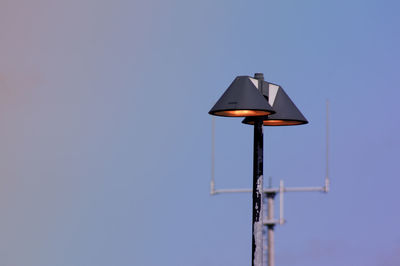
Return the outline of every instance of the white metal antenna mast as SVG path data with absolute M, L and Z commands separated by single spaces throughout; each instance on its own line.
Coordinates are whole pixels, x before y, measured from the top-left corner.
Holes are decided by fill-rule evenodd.
M 210 190 L 211 195 L 213 195 L 215 190 L 215 119 L 213 115 L 212 117 L 212 138 L 211 157 L 211 177 Z
M 263 199 L 267 201 L 266 207 L 267 205 L 266 217 L 263 218 L 263 223 L 267 230 L 267 250 L 266 255 L 267 259 L 265 264 L 265 259 L 263 260 L 265 265 L 271 266 L 275 266 L 274 237 L 274 227 L 278 224 L 282 225 L 285 223 L 284 216 L 284 192 L 321 192 L 328 193 L 330 184 L 329 173 L 329 102 L 327 99 L 326 104 L 326 166 L 324 187 L 285 187 L 283 180 L 280 180 L 279 187 L 273 188 L 271 185 L 267 188 L 263 188 Z M 211 173 L 210 194 L 213 195 L 227 193 L 247 193 L 252 192 L 252 189 L 215 189 L 215 120 L 212 116 L 212 130 Z M 275 219 L 274 210 L 274 202 L 276 194 L 279 194 L 279 219 Z M 265 231 L 264 233 L 264 239 L 265 237 Z

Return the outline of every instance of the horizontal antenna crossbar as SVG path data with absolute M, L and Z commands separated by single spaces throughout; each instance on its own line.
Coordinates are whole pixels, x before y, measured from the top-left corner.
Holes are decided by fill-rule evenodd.
M 265 188 L 262 193 L 270 193 L 289 192 L 313 192 L 311 191 L 320 192 L 326 192 L 326 188 L 324 187 L 289 187 L 285 188 Z M 214 190 L 212 194 L 233 193 L 251 193 L 253 189 L 217 189 L 219 190 Z

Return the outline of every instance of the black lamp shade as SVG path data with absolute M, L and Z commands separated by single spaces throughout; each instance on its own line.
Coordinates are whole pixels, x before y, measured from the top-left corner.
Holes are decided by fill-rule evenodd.
M 281 86 L 272 83 L 264 82 L 263 86 L 264 90 L 263 92 L 269 103 L 277 113 L 261 117 L 264 126 L 281 126 L 308 124 L 307 120 L 284 91 Z M 254 125 L 254 118 L 248 117 L 241 121 L 246 124 Z
M 270 105 L 267 100 L 257 88 L 253 81 L 258 82 L 259 81 L 247 76 L 237 76 L 235 79 L 209 112 L 211 115 L 231 117 L 240 117 L 263 116 L 276 113 Z

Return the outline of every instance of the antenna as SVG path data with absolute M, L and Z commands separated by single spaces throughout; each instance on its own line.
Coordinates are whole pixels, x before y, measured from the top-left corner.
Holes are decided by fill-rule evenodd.
M 268 266 L 275 266 L 274 245 L 274 228 L 276 224 L 282 225 L 285 223 L 284 214 L 284 192 L 322 192 L 326 193 L 329 192 L 330 181 L 329 176 L 329 109 L 329 101 L 327 98 L 326 103 L 326 160 L 325 179 L 324 186 L 320 187 L 284 187 L 284 180 L 280 180 L 279 187 L 274 188 L 270 178 L 269 187 L 267 188 L 263 188 L 263 199 L 267 200 L 267 206 L 266 217 L 263 217 L 263 223 L 267 230 L 263 230 L 263 240 L 265 237 L 265 231 L 267 234 L 267 250 L 266 254 Z M 215 189 L 215 118 L 212 116 L 212 123 L 211 156 L 211 173 L 210 194 L 213 195 L 225 193 L 243 193 L 252 192 L 252 189 Z M 279 219 L 274 219 L 274 203 L 275 197 L 279 192 Z
M 213 115 L 212 117 L 212 121 L 211 138 L 211 175 L 210 190 L 210 194 L 213 195 L 215 194 L 215 119 Z
M 329 101 L 327 98 L 326 103 L 326 167 L 325 186 L 325 192 L 327 193 L 329 190 L 330 181 L 329 178 Z

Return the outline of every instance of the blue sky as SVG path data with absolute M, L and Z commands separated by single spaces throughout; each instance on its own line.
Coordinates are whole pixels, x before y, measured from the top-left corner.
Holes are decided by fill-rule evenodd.
M 306 126 L 274 128 L 265 128 L 265 176 L 271 176 L 275 186 L 282 178 L 287 186 L 322 185 L 325 166 L 325 101 L 329 98 L 331 105 L 331 192 L 327 194 L 311 193 L 285 195 L 286 224 L 276 228 L 276 265 L 399 265 L 400 235 L 397 229 L 400 219 L 397 209 L 399 180 L 397 167 L 400 129 L 397 107 L 399 77 L 400 41 L 397 1 L 223 1 L 9 1 L 0 2 L 0 159 L 0 264 L 6 266 L 172 265 L 249 265 L 251 255 L 251 195 L 209 195 L 211 140 L 211 117 L 206 113 L 236 76 L 262 72 L 267 80 L 281 85 L 311 123 Z M 241 124 L 241 119 L 216 118 L 216 178 L 218 188 L 250 187 L 252 173 L 252 127 Z

